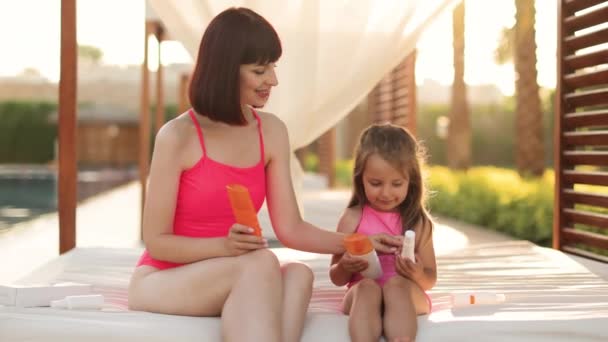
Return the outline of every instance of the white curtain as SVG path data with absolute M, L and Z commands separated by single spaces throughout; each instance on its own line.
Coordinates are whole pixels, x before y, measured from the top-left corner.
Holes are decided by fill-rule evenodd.
M 160 19 L 167 29 L 171 39 L 180 41 L 195 59 L 204 29 L 213 17 L 227 8 L 234 6 L 250 8 L 265 17 L 277 30 L 283 46 L 283 54 L 276 69 L 279 85 L 275 88 L 264 110 L 278 115 L 287 125 L 292 150 L 305 146 L 313 141 L 343 118 L 362 100 L 385 75 L 402 61 L 413 49 L 423 30 L 443 11 L 452 9 L 460 0 L 172 0 L 147 0 L 147 18 Z M 303 175 L 301 166 L 292 154 L 291 166 L 294 189 L 298 198 L 301 194 Z
M 195 59 L 203 31 L 213 17 L 228 7 L 235 6 L 248 7 L 265 17 L 277 30 L 283 45 L 283 55 L 276 70 L 279 82 L 264 110 L 274 113 L 283 119 L 289 130 L 292 150 L 307 145 L 349 113 L 369 92 L 382 77 L 399 63 L 414 49 L 416 42 L 424 28 L 444 10 L 449 10 L 459 0 L 218 0 L 148 0 L 148 16 L 158 16 L 166 27 L 172 39 L 179 40 Z

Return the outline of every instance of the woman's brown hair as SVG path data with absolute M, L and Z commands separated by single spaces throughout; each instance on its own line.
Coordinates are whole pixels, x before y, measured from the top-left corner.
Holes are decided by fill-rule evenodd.
M 281 44 L 277 33 L 269 22 L 261 16 L 248 8 L 230 8 L 217 15 L 209 24 L 203 35 L 200 45 L 196 62 L 189 87 L 189 96 L 190 104 L 196 112 L 213 120 L 232 124 L 241 125 L 246 122 L 241 109 L 239 85 L 239 69 L 241 64 L 265 64 L 277 61 L 282 53 Z

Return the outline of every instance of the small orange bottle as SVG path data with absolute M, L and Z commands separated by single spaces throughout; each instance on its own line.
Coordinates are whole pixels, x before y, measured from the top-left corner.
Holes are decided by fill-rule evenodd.
M 248 189 L 240 184 L 231 184 L 226 186 L 233 213 L 236 219 L 236 222 L 242 225 L 253 228 L 254 230 L 253 234 L 257 236 L 261 236 L 261 229 L 257 218 L 257 214 L 254 208 Z
M 376 279 L 381 277 L 383 273 L 377 254 L 373 247 L 373 246 L 367 235 L 360 233 L 355 233 L 345 237 L 343 241 L 345 248 L 350 255 L 354 257 L 363 259 L 368 262 L 368 268 L 361 272 L 362 276 L 367 278 Z

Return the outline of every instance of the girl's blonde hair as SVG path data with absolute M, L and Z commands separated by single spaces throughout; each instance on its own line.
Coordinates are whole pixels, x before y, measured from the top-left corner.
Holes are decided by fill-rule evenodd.
M 422 221 L 424 227 L 431 220 L 426 208 L 427 193 L 421 170 L 425 162 L 425 151 L 408 130 L 400 126 L 387 123 L 385 124 L 375 124 L 370 126 L 362 132 L 358 143 L 355 149 L 355 158 L 353 176 L 353 193 L 348 206 L 350 208 L 355 206 L 368 204 L 363 184 L 363 174 L 367 160 L 371 155 L 376 154 L 385 160 L 402 173 L 409 183 L 407 196 L 398 207 L 402 223 L 402 232 L 413 228 L 417 222 Z

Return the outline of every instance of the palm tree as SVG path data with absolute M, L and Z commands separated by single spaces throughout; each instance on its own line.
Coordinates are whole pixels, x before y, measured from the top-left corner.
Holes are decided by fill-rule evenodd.
M 516 75 L 516 107 L 515 124 L 516 146 L 516 164 L 520 175 L 541 175 L 544 170 L 544 153 L 541 106 L 537 80 L 535 30 L 535 11 L 534 2 L 529 0 L 516 0 L 516 22 L 514 27 L 504 30 L 502 39 L 496 51 L 496 58 L 499 63 L 503 63 L 513 58 Z
M 447 138 L 447 156 L 448 166 L 455 169 L 467 169 L 471 163 L 471 128 L 469 110 L 466 94 L 467 89 L 464 80 L 464 60 L 465 38 L 465 26 L 464 22 L 465 14 L 465 2 L 464 0 L 453 10 L 453 49 L 454 79 L 452 87 L 451 107 Z

